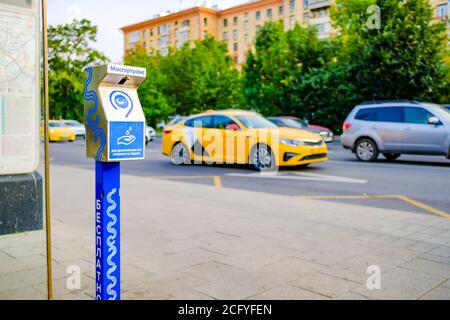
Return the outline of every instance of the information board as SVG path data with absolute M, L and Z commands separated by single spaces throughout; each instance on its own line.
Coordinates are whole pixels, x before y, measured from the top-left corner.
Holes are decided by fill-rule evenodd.
M 0 0 L 0 175 L 30 173 L 36 170 L 39 162 L 40 132 L 43 136 L 44 128 L 40 128 L 40 119 L 39 60 L 40 55 L 39 48 L 39 6 L 37 0 Z

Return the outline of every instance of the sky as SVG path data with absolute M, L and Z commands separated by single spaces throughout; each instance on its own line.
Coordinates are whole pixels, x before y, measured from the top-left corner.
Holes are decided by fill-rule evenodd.
M 98 26 L 98 42 L 94 44 L 95 48 L 103 52 L 113 63 L 122 63 L 123 57 L 123 35 L 120 28 L 134 23 L 150 19 L 156 14 L 169 10 L 173 11 L 182 8 L 190 7 L 204 3 L 205 0 L 181 0 L 181 7 L 180 0 L 71 0 L 48 0 L 48 18 L 49 24 L 54 25 L 67 23 L 76 19 L 86 18 L 92 21 L 94 25 Z M 206 0 L 208 6 L 217 4 L 222 9 L 249 1 L 247 0 Z

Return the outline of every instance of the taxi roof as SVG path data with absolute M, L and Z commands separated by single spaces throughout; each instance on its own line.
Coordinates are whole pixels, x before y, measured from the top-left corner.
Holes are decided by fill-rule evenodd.
M 235 116 L 244 115 L 257 115 L 258 113 L 254 111 L 246 110 L 233 109 L 229 109 L 227 110 L 210 110 L 206 111 L 201 114 L 202 115 L 218 114 Z

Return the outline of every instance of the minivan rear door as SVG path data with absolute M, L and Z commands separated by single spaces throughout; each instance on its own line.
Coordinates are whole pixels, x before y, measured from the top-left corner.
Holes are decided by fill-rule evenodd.
M 404 107 L 389 106 L 391 107 L 385 107 L 375 108 L 372 121 L 370 125 L 372 129 L 376 132 L 383 144 L 384 145 L 379 146 L 382 152 L 400 152 L 402 149 L 402 145 L 403 133 L 405 129 L 404 118 Z
M 406 126 L 403 138 L 403 152 L 410 153 L 421 153 L 440 154 L 446 152 L 444 146 L 447 136 L 446 128 L 442 125 L 437 125 L 429 124 L 429 119 L 436 116 L 427 110 L 421 107 L 409 107 L 405 109 L 405 120 Z

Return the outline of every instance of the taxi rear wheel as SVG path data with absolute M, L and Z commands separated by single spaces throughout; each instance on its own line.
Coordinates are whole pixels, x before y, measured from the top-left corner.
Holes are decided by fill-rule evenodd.
M 171 160 L 173 164 L 178 166 L 183 165 L 191 164 L 191 162 L 189 150 L 185 144 L 180 142 L 173 147 L 171 155 Z
M 272 150 L 268 146 L 263 144 L 260 144 L 255 146 L 252 150 L 250 154 L 250 163 L 255 170 L 263 172 L 264 171 L 273 171 L 277 169 L 274 156 Z

